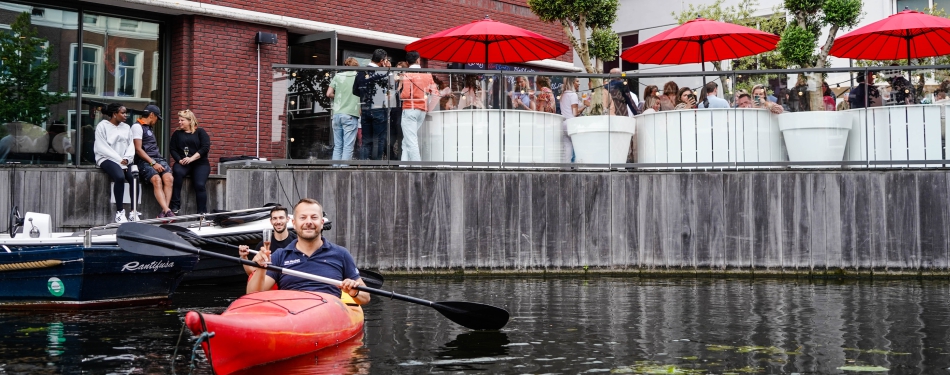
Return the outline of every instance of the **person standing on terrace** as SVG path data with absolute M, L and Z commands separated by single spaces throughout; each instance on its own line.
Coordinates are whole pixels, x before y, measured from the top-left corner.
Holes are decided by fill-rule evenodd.
M 767 96 L 766 89 L 764 85 L 759 84 L 754 86 L 752 90 L 752 100 L 753 108 L 766 109 L 775 114 L 780 114 L 784 112 L 782 106 L 770 101 L 768 101 Z
M 555 97 L 551 88 L 550 87 L 550 80 L 548 77 L 540 76 L 536 78 L 536 83 L 539 92 L 537 93 L 536 102 L 537 110 L 542 112 L 551 113 L 556 113 Z
M 856 78 L 858 85 L 849 92 L 848 101 L 851 109 L 880 106 L 881 96 L 877 88 L 873 85 L 875 77 L 875 72 L 868 72 L 866 78 L 864 74 L 859 74 Z
M 461 109 L 484 109 L 485 105 L 485 92 L 480 87 L 480 81 L 478 75 L 465 75 L 464 87 L 461 93 L 461 98 L 458 107 Z
M 359 89 L 353 94 L 359 96 L 361 112 L 360 118 L 362 130 L 362 145 L 359 151 L 360 159 L 380 160 L 385 153 L 387 145 L 387 136 L 389 123 L 387 116 L 389 111 L 388 107 L 389 74 L 384 71 L 365 71 L 355 77 L 355 86 Z M 382 49 L 376 49 L 367 67 L 391 67 L 390 61 L 387 52 Z
M 654 85 L 649 85 L 644 88 L 643 95 L 640 99 L 642 99 L 638 105 L 638 111 L 642 114 L 646 109 L 653 108 L 646 105 L 646 99 L 651 96 L 657 97 L 657 100 L 659 100 L 658 87 Z
M 623 78 L 615 78 L 610 81 L 610 89 L 615 90 L 620 92 L 620 96 L 623 100 L 623 104 L 627 107 L 626 109 L 627 115 L 631 117 L 635 116 L 640 113 L 639 104 L 639 100 L 634 92 L 628 88 L 628 85 L 624 84 Z M 610 70 L 610 74 L 620 74 L 623 72 L 618 68 L 614 68 Z M 621 103 L 617 103 L 618 107 Z
M 676 96 L 679 90 L 678 85 L 673 81 L 668 81 L 664 86 L 662 95 L 660 98 L 660 106 L 662 111 L 674 110 L 676 103 Z
M 692 91 L 689 87 L 684 87 L 679 90 L 677 96 L 675 110 L 679 110 L 696 109 L 696 98 Z
M 403 150 L 401 160 L 406 161 L 421 161 L 417 132 L 422 125 L 427 111 L 427 94 L 436 94 L 437 90 L 433 89 L 435 84 L 431 74 L 427 73 L 415 73 L 407 72 L 402 75 L 400 96 L 403 110 L 401 122 L 403 133 L 402 146 Z M 406 56 L 411 69 L 420 69 L 421 58 L 417 51 L 409 51 Z
M 535 110 L 534 93 L 530 86 L 527 77 L 523 76 L 517 76 L 514 80 L 514 86 L 512 91 L 509 95 L 511 99 L 512 106 L 511 109 L 524 110 Z
M 712 109 L 719 108 L 726 109 L 730 108 L 729 103 L 724 99 L 718 97 L 718 84 L 714 82 L 708 82 L 704 87 L 703 92 L 705 96 L 698 105 L 698 108 L 707 109 Z
M 332 79 L 326 93 L 327 97 L 332 98 L 332 115 L 333 151 L 332 160 L 352 160 L 360 119 L 360 107 L 359 98 L 352 92 L 357 71 L 339 71 Z M 344 66 L 358 66 L 357 60 L 351 56 L 344 61 Z

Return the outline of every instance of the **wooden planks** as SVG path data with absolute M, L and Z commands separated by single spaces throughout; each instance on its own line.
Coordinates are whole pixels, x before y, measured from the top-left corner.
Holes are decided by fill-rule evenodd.
M 772 271 L 892 270 L 908 272 L 950 269 L 950 173 L 943 170 L 762 171 L 704 172 L 596 172 L 431 170 L 289 169 L 230 168 L 227 179 L 213 178 L 210 183 L 211 207 L 245 208 L 273 202 L 291 206 L 302 196 L 320 200 L 335 223 L 327 238 L 349 249 L 362 267 L 414 271 L 449 269 L 525 271 L 594 268 L 624 270 L 642 269 L 715 270 L 763 268 Z M 53 217 L 56 228 L 71 230 L 111 221 L 113 213 L 107 197 L 108 179 L 96 168 L 0 168 L 6 183 L 0 185 L 0 207 L 5 227 L 10 206 L 17 204 L 22 211 L 61 212 Z M 143 211 L 156 210 L 149 186 L 143 192 Z M 185 210 L 194 209 L 194 198 L 185 182 Z

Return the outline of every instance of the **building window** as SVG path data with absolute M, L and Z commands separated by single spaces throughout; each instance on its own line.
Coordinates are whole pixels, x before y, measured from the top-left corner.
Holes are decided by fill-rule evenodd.
M 142 51 L 136 50 L 117 48 L 115 58 L 115 80 L 116 96 L 133 97 L 139 97 L 142 85 Z
M 128 31 L 137 31 L 137 30 L 139 26 L 139 21 L 126 19 L 120 19 L 119 28 L 119 30 Z
M 84 94 L 97 95 L 102 95 L 103 88 L 101 75 L 99 73 L 102 69 L 102 47 L 88 44 L 83 45 L 80 61 L 79 46 L 73 42 L 70 49 L 70 93 L 75 93 L 80 91 Z M 80 67 L 82 70 L 82 82 L 79 82 L 79 74 L 78 74 Z M 77 66 L 80 62 L 82 64 Z
M 944 0 L 896 0 L 896 6 L 895 13 L 905 10 L 905 7 L 911 10 L 924 11 L 928 9 L 945 9 L 947 5 L 950 5 L 950 1 Z
M 639 36 L 637 33 L 620 36 L 620 48 L 617 59 L 613 61 L 604 61 L 604 73 L 608 73 L 612 68 L 620 68 L 623 72 L 639 69 L 639 64 L 628 62 L 619 57 L 622 52 L 638 44 L 639 42 Z
M 99 19 L 98 15 L 92 14 L 88 14 L 84 13 L 83 16 L 83 21 L 84 25 L 89 26 L 93 26 L 97 25 Z

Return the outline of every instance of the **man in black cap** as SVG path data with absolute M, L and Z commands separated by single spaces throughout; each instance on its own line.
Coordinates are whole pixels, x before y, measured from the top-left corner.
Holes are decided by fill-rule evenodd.
M 153 126 L 161 119 L 161 110 L 155 104 L 149 104 L 143 111 L 143 115 L 131 127 L 135 152 L 135 162 L 139 169 L 142 179 L 152 184 L 155 197 L 162 211 L 157 217 L 161 218 L 176 216 L 168 207 L 172 196 L 173 176 L 166 160 L 161 156 L 154 133 Z

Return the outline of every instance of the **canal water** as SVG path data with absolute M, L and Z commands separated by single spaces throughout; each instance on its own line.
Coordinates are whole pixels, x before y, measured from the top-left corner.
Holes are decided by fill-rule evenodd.
M 855 370 L 877 370 L 892 374 L 946 374 L 950 365 L 950 281 L 844 281 L 806 280 L 579 278 L 442 278 L 387 280 L 385 289 L 437 301 L 459 300 L 486 303 L 509 309 L 513 318 L 500 332 L 473 332 L 452 323 L 430 308 L 378 297 L 366 308 L 367 322 L 364 337 L 343 346 L 247 372 L 273 374 L 580 374 L 585 373 L 678 374 L 859 374 Z M 218 313 L 243 292 L 243 284 L 233 283 L 221 285 L 187 285 L 180 288 L 169 305 L 104 311 L 62 313 L 40 312 L 0 312 L 0 374 L 115 374 L 188 374 L 193 342 L 187 334 L 176 347 L 185 313 L 189 310 Z M 199 356 L 194 373 L 209 374 L 211 369 Z

